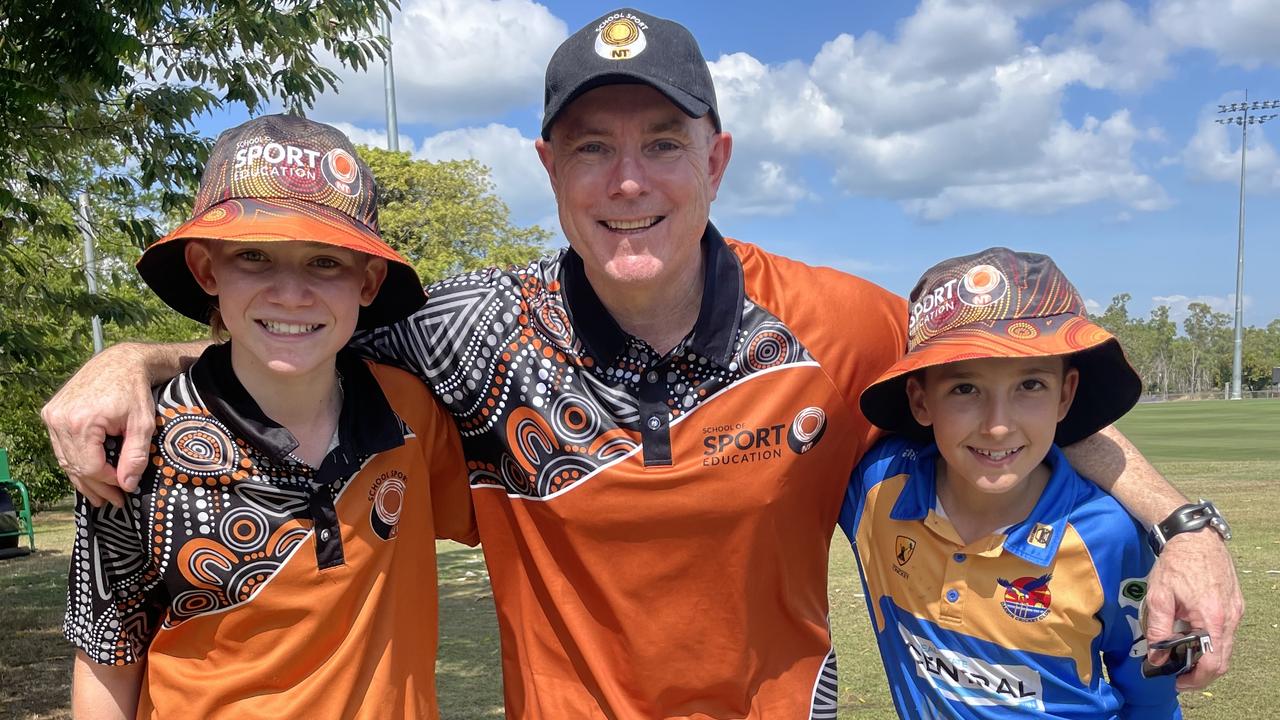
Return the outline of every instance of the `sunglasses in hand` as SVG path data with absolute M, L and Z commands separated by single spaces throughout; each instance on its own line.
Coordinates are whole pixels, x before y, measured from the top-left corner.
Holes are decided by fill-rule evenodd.
M 1201 630 L 1193 629 L 1150 644 L 1151 650 L 1169 650 L 1169 657 L 1163 664 L 1155 665 L 1144 659 L 1142 666 L 1143 677 L 1149 678 L 1172 675 L 1182 675 L 1192 670 L 1200 658 L 1207 652 L 1213 652 L 1212 642 L 1208 632 Z

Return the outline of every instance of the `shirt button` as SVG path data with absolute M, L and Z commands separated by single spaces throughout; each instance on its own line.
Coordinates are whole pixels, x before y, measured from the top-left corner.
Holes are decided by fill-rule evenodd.
M 658 374 L 656 371 L 650 370 L 646 375 L 647 382 L 652 383 L 656 383 L 658 380 Z
M 328 540 L 330 536 L 330 531 L 327 529 L 321 529 L 319 536 L 320 540 L 323 542 Z
M 662 423 L 661 419 L 656 415 L 650 417 L 647 422 L 647 427 L 651 430 L 656 430 L 661 427 Z
M 948 602 L 955 603 L 959 598 L 959 594 L 957 590 L 951 588 L 946 594 L 946 598 Z
M 953 556 L 953 560 L 957 563 L 963 563 L 967 558 L 966 553 L 955 553 Z

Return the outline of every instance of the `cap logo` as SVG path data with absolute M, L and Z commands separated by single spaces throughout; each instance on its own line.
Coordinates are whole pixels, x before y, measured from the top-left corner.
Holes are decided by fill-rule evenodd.
M 608 60 L 624 60 L 632 58 L 644 51 L 647 46 L 647 40 L 643 30 L 648 29 L 646 24 L 632 14 L 613 14 L 601 21 L 597 29 L 597 36 L 594 47 L 596 53 L 601 57 Z
M 337 191 L 345 196 L 352 197 L 356 196 L 360 191 L 359 168 L 354 158 L 346 151 L 340 148 L 335 148 L 327 153 L 323 158 L 322 169 L 326 182 Z
M 1008 283 L 1003 273 L 992 265 L 984 264 L 969 269 L 962 278 L 961 287 L 958 294 L 962 302 L 973 307 L 985 307 L 1002 298 L 1008 289 Z

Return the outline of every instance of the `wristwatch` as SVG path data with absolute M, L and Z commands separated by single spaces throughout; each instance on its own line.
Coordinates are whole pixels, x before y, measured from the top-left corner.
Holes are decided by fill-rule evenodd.
M 1209 526 L 1225 540 L 1229 540 L 1231 536 L 1230 526 L 1211 501 L 1200 499 L 1198 503 L 1182 505 L 1163 521 L 1154 526 L 1148 535 L 1149 544 L 1156 555 L 1160 555 L 1168 540 L 1181 533 L 1197 531 Z

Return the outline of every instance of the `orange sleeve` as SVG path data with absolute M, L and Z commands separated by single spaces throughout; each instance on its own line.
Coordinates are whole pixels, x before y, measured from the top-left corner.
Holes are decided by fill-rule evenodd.
M 466 465 L 458 432 L 454 423 L 433 394 L 425 404 L 426 421 L 430 429 L 430 438 L 424 438 L 423 445 L 430 474 L 432 507 L 436 536 L 442 539 L 449 539 L 471 546 L 478 545 L 479 539 Z
M 461 446 L 461 440 L 452 418 L 421 379 L 398 368 L 366 360 L 393 408 L 416 434 L 422 453 L 422 466 L 426 471 L 436 538 L 454 540 L 474 547 L 479 542 L 466 465 Z
M 731 240 L 730 245 L 741 259 L 745 276 L 755 279 L 748 284 L 757 290 L 752 299 L 781 319 L 815 358 L 840 391 L 852 413 L 866 424 L 862 448 L 869 448 L 881 432 L 864 420 L 859 405 L 860 393 L 906 352 L 906 300 L 868 281 L 831 268 L 810 266 L 800 262 L 768 253 L 755 246 Z

